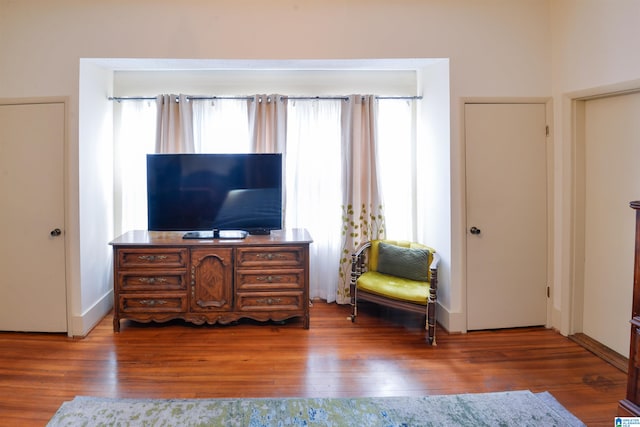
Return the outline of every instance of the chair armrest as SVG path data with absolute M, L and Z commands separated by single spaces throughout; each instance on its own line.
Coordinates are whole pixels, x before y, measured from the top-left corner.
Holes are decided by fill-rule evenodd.
M 350 286 L 351 302 L 353 306 L 355 303 L 355 294 L 356 282 L 358 278 L 363 273 L 367 271 L 367 260 L 368 250 L 371 246 L 371 242 L 369 241 L 360 246 L 352 255 L 351 275 Z
M 352 262 L 355 256 L 356 257 L 360 257 L 365 254 L 363 253 L 372 246 L 370 241 L 367 241 L 358 248 L 352 255 Z
M 430 286 L 434 291 L 437 290 L 438 282 L 438 269 L 441 258 L 438 253 L 433 253 L 432 261 L 429 267 L 430 273 Z M 434 293 L 434 299 L 435 297 L 435 291 Z
M 369 241 L 360 246 L 352 255 L 352 265 L 351 274 L 352 282 L 355 286 L 355 280 L 363 273 L 367 270 L 367 260 L 368 250 L 371 246 L 371 242 Z
M 441 258 L 439 254 L 434 252 L 433 255 L 431 263 L 429 267 L 430 270 L 436 270 L 438 269 Z

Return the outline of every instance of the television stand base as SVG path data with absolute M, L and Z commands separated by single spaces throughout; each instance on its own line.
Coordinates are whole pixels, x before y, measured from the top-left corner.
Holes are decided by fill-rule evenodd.
M 240 230 L 213 230 L 211 231 L 194 231 L 188 232 L 183 235 L 183 239 L 188 239 L 205 240 L 209 239 L 232 240 L 245 239 L 248 234 L 246 231 Z

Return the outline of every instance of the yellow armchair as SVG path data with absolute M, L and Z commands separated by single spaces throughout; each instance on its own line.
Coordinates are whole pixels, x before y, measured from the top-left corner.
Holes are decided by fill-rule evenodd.
M 355 322 L 357 315 L 357 301 L 362 300 L 394 308 L 422 314 L 426 317 L 425 327 L 429 344 L 435 345 L 436 313 L 438 269 L 440 258 L 433 248 L 415 242 L 387 240 L 373 240 L 362 245 L 352 256 L 352 267 L 350 288 L 352 309 L 351 321 Z

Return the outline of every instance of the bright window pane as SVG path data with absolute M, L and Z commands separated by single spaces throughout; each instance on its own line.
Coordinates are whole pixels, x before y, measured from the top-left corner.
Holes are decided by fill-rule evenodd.
M 222 99 L 220 100 L 193 100 L 193 120 L 195 153 L 248 153 L 250 149 L 247 101 L 240 99 Z
M 341 163 L 340 100 L 314 100 L 312 101 L 290 101 L 288 108 L 286 168 L 286 215 L 285 223 L 287 227 L 295 227 L 306 228 L 314 238 L 314 243 L 310 249 L 310 296 L 322 298 L 330 302 L 335 301 L 338 278 L 338 268 L 341 240 Z
M 115 229 L 117 233 L 138 229 L 147 229 L 146 161 L 146 155 L 155 151 L 156 106 L 155 102 L 145 101 L 127 101 L 118 104 L 120 112 L 118 129 L 115 140 L 115 159 L 114 163 L 115 177 L 115 204 L 116 208 L 115 217 L 116 222 Z
M 414 240 L 415 211 L 414 204 L 415 189 L 414 155 L 412 107 L 413 101 L 391 99 L 380 99 L 379 103 L 378 118 L 378 148 L 381 183 L 386 219 L 387 237 L 391 239 Z

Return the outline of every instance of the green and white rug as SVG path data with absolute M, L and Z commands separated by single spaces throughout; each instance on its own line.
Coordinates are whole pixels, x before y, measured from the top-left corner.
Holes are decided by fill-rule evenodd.
M 341 398 L 223 399 L 118 399 L 87 397 L 77 397 L 72 401 L 64 402 L 47 426 L 238 426 L 247 427 L 286 426 L 379 426 L 383 427 L 404 426 L 491 426 L 546 426 L 584 426 L 584 424 L 563 407 L 548 392 L 535 394 L 529 391 L 513 391 L 511 392 L 411 397 Z

